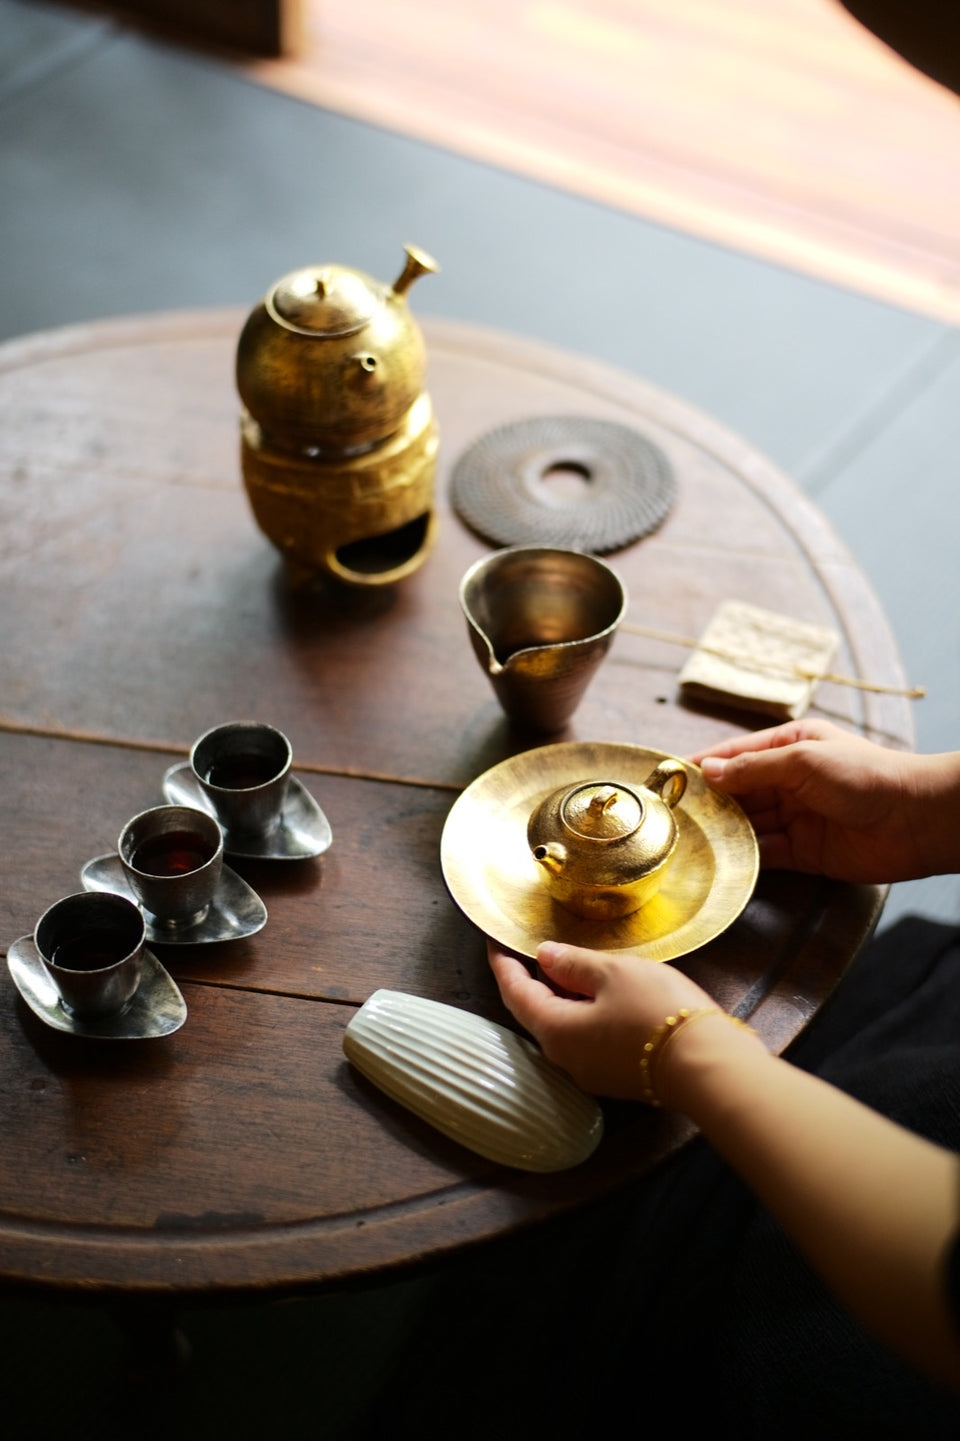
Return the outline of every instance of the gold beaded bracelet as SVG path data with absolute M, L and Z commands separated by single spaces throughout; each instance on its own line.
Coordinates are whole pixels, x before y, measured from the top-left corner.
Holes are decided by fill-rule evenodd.
M 662 1107 L 663 1103 L 656 1089 L 656 1067 L 671 1039 L 682 1027 L 706 1016 L 717 1015 L 738 1027 L 756 1035 L 754 1028 L 719 1007 L 711 1006 L 691 1010 L 686 1008 L 679 1009 L 675 1015 L 668 1015 L 661 1024 L 656 1027 L 643 1046 L 639 1066 L 642 1084 L 641 1097 L 646 1103 L 654 1107 Z

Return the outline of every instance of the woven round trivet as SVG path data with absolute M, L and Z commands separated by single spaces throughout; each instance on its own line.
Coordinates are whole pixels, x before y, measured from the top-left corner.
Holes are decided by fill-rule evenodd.
M 482 436 L 457 461 L 452 473 L 450 497 L 454 510 L 471 529 L 488 540 L 503 546 L 545 544 L 597 553 L 611 552 L 651 532 L 662 522 L 675 500 L 676 486 L 673 470 L 662 450 L 643 435 L 626 426 L 593 418 L 557 416 L 532 418 L 502 426 Z M 552 477 L 565 472 L 583 480 L 573 498 L 552 483 Z

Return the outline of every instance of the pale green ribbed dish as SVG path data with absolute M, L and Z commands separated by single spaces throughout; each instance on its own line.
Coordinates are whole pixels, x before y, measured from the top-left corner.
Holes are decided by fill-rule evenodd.
M 343 1039 L 343 1051 L 355 1067 L 388 1095 L 451 1138 L 496 1163 L 536 1172 L 558 1171 L 580 1164 L 594 1151 L 603 1134 L 603 1117 L 599 1105 L 542 1055 L 535 1045 L 494 1022 L 443 1003 L 382 988 L 369 997 L 348 1026 Z

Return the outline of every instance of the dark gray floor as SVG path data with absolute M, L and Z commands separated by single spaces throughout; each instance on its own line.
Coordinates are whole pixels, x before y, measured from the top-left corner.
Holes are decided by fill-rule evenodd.
M 956 749 L 960 711 L 957 457 L 960 452 L 960 334 L 957 330 L 259 88 L 219 65 L 144 38 L 104 20 L 16 0 L 0 0 L 0 338 L 105 315 L 227 303 L 252 305 L 278 275 L 312 261 L 337 260 L 388 278 L 397 271 L 402 243 L 411 239 L 435 253 L 444 270 L 417 289 L 416 311 L 483 323 L 591 354 L 680 394 L 764 450 L 817 501 L 870 576 L 893 622 L 909 677 L 929 688 L 916 713 L 919 744 L 925 750 Z M 960 884 L 953 877 L 894 888 L 887 923 L 909 908 L 952 921 L 960 914 Z M 7 1308 L 0 1317 L 0 1364 L 11 1365 L 10 1340 L 43 1348 L 51 1333 L 48 1312 Z M 329 1385 L 354 1334 L 372 1323 L 342 1309 L 315 1367 Z M 211 1416 L 229 1367 L 220 1330 L 207 1332 Z M 56 1320 L 54 1344 L 90 1349 L 93 1333 L 67 1311 Z M 62 1409 L 34 1434 L 66 1435 Z M 201 1434 L 181 1418 L 170 1435 Z M 209 1416 L 195 1394 L 190 1416 Z M 223 1435 L 211 1420 L 203 1434 Z

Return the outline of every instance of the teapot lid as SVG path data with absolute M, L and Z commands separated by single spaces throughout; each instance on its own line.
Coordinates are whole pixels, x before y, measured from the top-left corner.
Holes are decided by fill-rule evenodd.
M 623 785 L 604 782 L 590 782 L 575 787 L 564 799 L 561 810 L 562 822 L 569 831 L 586 840 L 603 841 L 618 840 L 633 833 L 643 818 L 643 803 L 633 791 Z
M 381 288 L 361 272 L 333 264 L 302 268 L 285 276 L 276 283 L 265 299 L 266 309 L 273 319 L 286 328 L 302 334 L 321 337 L 343 336 L 359 330 L 368 324 L 382 302 Z

